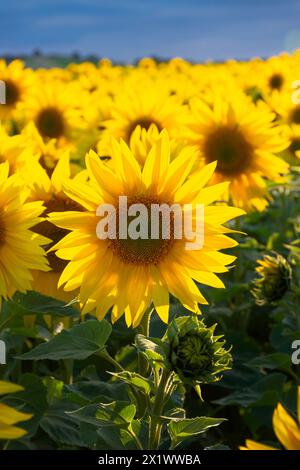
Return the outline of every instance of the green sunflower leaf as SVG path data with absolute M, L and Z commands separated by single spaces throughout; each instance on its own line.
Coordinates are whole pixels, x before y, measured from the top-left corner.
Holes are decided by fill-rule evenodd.
M 198 418 L 186 419 L 180 419 L 176 421 L 172 420 L 168 425 L 168 431 L 171 438 L 173 450 L 177 446 L 182 442 L 197 435 L 206 431 L 212 427 L 217 426 L 226 420 L 221 418 L 197 417 Z
M 50 341 L 41 344 L 32 350 L 18 357 L 23 360 L 41 360 L 48 359 L 52 360 L 69 359 L 75 359 L 82 360 L 104 349 L 106 343 L 111 333 L 112 329 L 111 325 L 105 320 L 100 321 L 94 320 L 90 320 L 75 326 L 68 330 L 64 330 L 59 334 L 53 337 Z

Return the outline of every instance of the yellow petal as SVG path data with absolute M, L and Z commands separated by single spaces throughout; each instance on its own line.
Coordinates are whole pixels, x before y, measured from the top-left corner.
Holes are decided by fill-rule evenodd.
M 152 298 L 155 309 L 157 313 L 163 322 L 167 323 L 169 318 L 169 293 L 167 288 L 163 284 L 159 276 L 159 272 L 158 272 L 156 267 L 151 268 L 151 273 L 155 283 L 152 289 Z
M 278 439 L 284 447 L 288 450 L 300 450 L 300 429 L 295 421 L 289 414 L 281 404 L 279 403 L 273 414 L 273 425 L 274 431 Z
M 0 418 L 1 422 L 8 425 L 12 425 L 22 421 L 24 421 L 28 420 L 32 418 L 32 415 L 27 413 L 23 413 L 3 403 L 0 403 Z
M 22 437 L 28 433 L 24 430 L 18 427 L 12 426 L 7 425 L 0 422 L 0 439 L 8 440 L 17 439 L 21 438 Z
M 143 170 L 142 175 L 142 179 L 147 189 L 148 188 L 152 188 L 156 190 L 161 187 L 166 178 L 170 159 L 170 145 L 169 138 L 167 132 L 162 132 L 159 139 L 156 142 L 151 149 L 147 157 Z
M 62 190 L 63 185 L 64 181 L 70 178 L 71 174 L 70 163 L 69 153 L 67 150 L 60 158 L 53 172 L 51 179 L 52 184 L 56 192 L 61 192 Z
M 24 389 L 22 386 L 12 383 L 0 380 L 0 395 L 5 394 L 18 392 L 24 390 Z
M 255 441 L 247 439 L 245 443 L 245 446 L 240 446 L 240 450 L 279 450 L 275 448 L 274 447 L 259 443 Z
M 217 162 L 212 162 L 199 171 L 191 175 L 187 182 L 182 185 L 180 189 L 176 192 L 175 201 L 182 204 L 187 203 L 194 200 L 197 195 L 200 191 L 206 184 L 211 178 L 216 168 Z
M 298 386 L 297 393 L 297 414 L 299 426 L 300 426 L 300 386 Z

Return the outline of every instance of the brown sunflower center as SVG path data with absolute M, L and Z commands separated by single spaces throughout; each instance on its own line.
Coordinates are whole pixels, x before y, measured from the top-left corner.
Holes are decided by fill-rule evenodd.
M 68 230 L 57 227 L 53 224 L 47 220 L 45 220 L 36 225 L 32 230 L 37 233 L 46 237 L 52 240 L 48 245 L 44 246 L 44 248 L 46 251 L 53 247 L 57 243 L 70 232 Z M 74 201 L 53 196 L 50 200 L 45 203 L 46 208 L 42 215 L 45 218 L 49 213 L 54 212 L 77 211 L 81 211 L 84 209 Z M 59 258 L 52 252 L 47 253 L 47 258 L 52 271 L 59 273 L 62 272 L 66 265 L 67 265 L 67 261 L 63 260 Z
M 135 120 L 131 123 L 130 124 L 127 131 L 127 141 L 129 142 L 131 136 L 134 131 L 138 125 L 140 125 L 142 129 L 148 130 L 153 123 L 156 127 L 157 127 L 160 132 L 162 129 L 161 125 L 156 121 L 155 120 L 150 118 L 151 117 L 142 117 L 140 118 Z
M 10 80 L 5 80 L 5 89 L 6 101 L 6 105 L 10 106 L 14 106 L 19 100 L 20 96 L 20 91 L 17 85 L 14 81 Z
M 151 230 L 153 221 L 151 217 L 151 204 L 161 204 L 163 203 L 154 197 L 141 196 L 136 198 L 128 199 L 128 207 L 133 204 L 142 204 L 147 208 L 148 214 L 148 238 L 143 238 L 133 239 L 128 236 L 125 240 L 119 237 L 119 220 L 120 214 L 118 209 L 117 212 L 117 231 L 116 238 L 109 241 L 110 247 L 116 256 L 120 258 L 124 263 L 128 264 L 143 265 L 158 264 L 170 251 L 174 242 L 174 215 L 170 213 L 170 235 L 167 239 L 163 235 L 162 225 L 163 217 L 162 213 L 159 214 L 159 234 L 158 238 L 151 238 Z M 128 216 L 127 213 L 123 215 L 127 218 L 127 227 L 130 223 L 135 217 Z
M 49 107 L 40 111 L 36 119 L 36 124 L 38 129 L 40 133 L 43 137 L 56 138 L 60 137 L 64 134 L 65 130 L 65 124 L 64 119 L 61 112 L 57 108 L 53 107 Z
M 274 89 L 279 90 L 282 88 L 284 81 L 284 79 L 282 75 L 278 73 L 276 73 L 272 75 L 269 80 L 269 85 L 271 89 Z
M 241 173 L 248 167 L 251 162 L 253 154 L 253 148 L 247 141 L 243 135 L 238 129 L 226 127 L 220 127 L 208 136 L 204 144 L 204 153 L 207 164 L 208 163 L 218 160 L 217 171 L 229 176 Z
M 294 124 L 300 124 L 300 107 L 297 107 L 293 109 L 290 116 L 290 121 Z
M 0 210 L 0 248 L 2 247 L 5 242 L 5 238 L 6 232 L 5 224 L 3 216 L 2 210 Z

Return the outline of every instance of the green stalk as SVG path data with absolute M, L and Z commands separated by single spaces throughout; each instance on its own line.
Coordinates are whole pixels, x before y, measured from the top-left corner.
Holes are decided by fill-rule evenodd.
M 130 424 L 127 430 L 132 438 L 134 440 L 136 445 L 139 450 L 143 450 L 143 447 L 138 437 L 133 431 L 131 427 L 131 425 Z
M 102 358 L 106 360 L 108 362 L 113 365 L 116 370 L 120 372 L 124 371 L 124 369 L 121 364 L 116 361 L 107 351 L 106 349 L 103 350 L 98 352 L 97 355 L 97 356 Z
M 0 330 L 4 329 L 4 328 L 9 322 L 13 317 L 13 315 L 9 315 L 9 317 L 4 320 L 0 325 Z
M 150 333 L 150 326 L 151 316 L 154 309 L 152 305 L 152 303 L 146 310 L 140 323 L 138 327 L 138 331 L 145 336 L 148 337 Z
M 66 359 L 64 360 L 65 372 L 65 380 L 66 384 L 71 385 L 73 382 L 73 372 L 74 360 L 72 359 Z
M 136 402 L 137 408 L 137 413 L 138 417 L 140 417 L 144 416 L 147 403 L 146 404 L 144 398 L 133 386 L 129 385 L 128 385 L 132 395 Z M 107 351 L 105 348 L 104 350 L 97 353 L 97 356 L 105 360 L 115 367 L 114 368 L 117 372 L 121 372 L 125 370 L 120 363 L 115 360 Z
M 138 327 L 138 332 L 146 337 L 149 337 L 150 333 L 150 326 L 151 316 L 154 309 L 153 308 L 151 304 L 147 309 Z M 138 369 L 139 373 L 143 376 L 146 377 L 149 369 L 149 365 L 147 360 L 143 354 L 144 353 L 139 353 L 138 356 Z
M 169 393 L 167 393 L 167 389 L 170 392 L 169 388 L 170 380 L 172 380 L 173 375 L 167 369 L 163 369 L 157 390 L 151 415 L 150 419 L 149 442 L 149 450 L 155 450 L 159 448 L 160 441 L 162 428 L 163 424 L 163 420 L 161 419 L 161 415 L 163 411 L 164 406 L 166 402 L 166 397 L 169 397 Z

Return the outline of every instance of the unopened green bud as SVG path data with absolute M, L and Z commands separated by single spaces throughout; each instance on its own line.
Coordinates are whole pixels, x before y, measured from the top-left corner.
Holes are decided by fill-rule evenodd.
M 275 302 L 281 299 L 289 289 L 292 277 L 292 270 L 290 265 L 284 257 L 278 254 L 274 256 L 265 255 L 262 260 L 257 261 L 258 266 L 255 271 L 261 276 L 253 281 L 253 289 L 251 290 L 252 294 L 255 298 L 258 305 L 263 305 Z
M 215 324 L 211 327 L 206 327 L 204 322 L 195 317 L 178 317 L 169 326 L 164 339 L 168 341 L 169 345 L 169 361 L 173 369 L 184 383 L 189 383 L 192 385 L 217 381 L 221 378 L 220 373 L 231 368 L 232 362 L 232 358 L 230 352 L 223 347 L 225 343 L 222 336 L 214 336 Z

